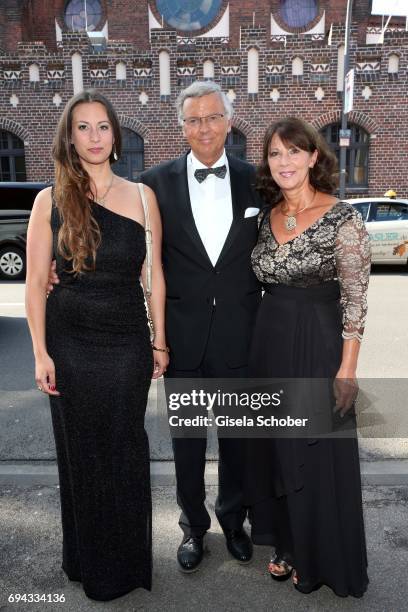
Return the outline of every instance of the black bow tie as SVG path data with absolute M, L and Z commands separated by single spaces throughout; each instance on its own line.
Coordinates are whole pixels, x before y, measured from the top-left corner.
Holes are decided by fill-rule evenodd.
M 194 175 L 196 179 L 199 183 L 203 182 L 209 174 L 213 174 L 219 178 L 223 179 L 226 175 L 227 169 L 225 164 L 219 167 L 211 168 L 204 168 L 195 170 Z

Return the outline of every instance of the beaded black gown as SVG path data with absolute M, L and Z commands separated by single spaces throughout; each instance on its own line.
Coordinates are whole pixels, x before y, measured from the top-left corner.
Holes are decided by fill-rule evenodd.
M 343 338 L 356 338 L 361 340 L 366 313 L 366 297 L 370 267 L 369 239 L 360 216 L 349 203 L 337 202 L 329 211 L 298 236 L 280 245 L 271 231 L 268 213 L 261 220 L 258 242 L 252 254 L 253 268 L 265 291 L 256 321 L 250 359 L 250 372 L 255 378 L 307 379 L 318 378 L 332 383 L 341 363 Z M 358 445 L 356 435 L 340 438 L 257 439 L 248 441 L 246 501 L 251 506 L 252 538 L 255 544 L 272 545 L 277 554 L 297 570 L 299 590 L 307 594 L 325 583 L 339 596 L 361 596 L 368 586 L 367 561 L 362 504 Z
M 110 600 L 138 587 L 151 588 L 151 501 L 148 440 L 144 427 L 144 418 L 153 365 L 143 293 L 139 280 L 141 269 L 145 256 L 145 233 L 142 224 L 93 203 L 93 214 L 101 233 L 101 243 L 97 251 L 96 269 L 76 276 L 69 273 L 70 264 L 58 254 L 57 241 L 60 220 L 58 210 L 53 204 L 51 222 L 59 282 L 47 299 L 46 318 L 47 349 L 55 364 L 57 388 L 61 395 L 50 399 L 59 473 L 63 538 L 63 569 L 71 580 L 82 582 L 86 595 L 95 600 Z

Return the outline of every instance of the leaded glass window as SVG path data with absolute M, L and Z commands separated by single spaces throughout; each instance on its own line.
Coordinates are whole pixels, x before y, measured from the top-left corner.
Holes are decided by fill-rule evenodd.
M 222 5 L 222 0 L 157 0 L 156 4 L 157 10 L 167 24 L 178 30 L 185 31 L 190 31 L 199 30 L 209 25 L 216 17 Z
M 302 28 L 306 26 L 316 18 L 318 13 L 318 5 L 317 0 L 281 0 L 280 15 L 283 21 L 291 28 Z
M 70 0 L 65 8 L 64 19 L 65 23 L 68 28 L 73 31 L 92 31 L 96 29 L 102 17 L 102 8 L 100 0 Z

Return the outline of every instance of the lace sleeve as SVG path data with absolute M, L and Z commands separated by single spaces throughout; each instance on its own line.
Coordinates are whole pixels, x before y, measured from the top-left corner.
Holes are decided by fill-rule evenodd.
M 345 221 L 339 228 L 335 245 L 335 255 L 337 274 L 340 286 L 341 296 L 341 303 L 343 310 L 343 339 L 355 338 L 361 341 L 364 330 L 367 307 L 367 293 L 371 261 L 371 254 L 369 237 L 359 213 L 354 210 L 352 216 Z

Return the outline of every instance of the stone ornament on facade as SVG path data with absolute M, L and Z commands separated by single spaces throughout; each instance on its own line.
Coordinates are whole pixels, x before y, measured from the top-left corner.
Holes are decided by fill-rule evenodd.
M 314 95 L 317 101 L 320 102 L 322 101 L 325 95 L 323 88 L 319 86 L 315 91 Z
M 196 67 L 194 66 L 186 66 L 180 65 L 182 66 L 177 66 L 177 76 L 182 77 L 186 76 L 188 77 L 192 76 L 195 77 L 196 75 Z
M 234 87 L 238 85 L 240 81 L 241 73 L 241 69 L 240 65 L 225 65 L 221 67 L 221 72 L 222 82 L 223 86 L 228 87 Z
M 60 80 L 64 79 L 65 75 L 65 71 L 62 67 L 61 69 L 48 69 L 47 72 L 47 80 L 49 81 Z
M 150 78 L 152 75 L 152 68 L 150 67 L 135 67 L 134 70 L 134 76 L 137 78 Z
M 177 45 L 182 46 L 195 46 L 196 42 L 196 38 L 192 38 L 177 36 Z
M 380 61 L 376 60 L 372 61 L 364 61 L 356 62 L 356 71 L 359 72 L 375 72 L 380 71 Z
M 21 79 L 22 70 L 4 70 L 3 73 L 3 77 L 5 81 L 16 81 Z
M 285 66 L 282 62 L 282 64 L 268 64 L 265 71 L 266 79 L 267 83 L 272 84 L 277 84 L 283 82 L 285 77 Z
M 272 65 L 267 65 L 266 68 L 266 74 L 272 74 L 274 75 L 279 74 L 279 75 L 284 73 L 285 71 L 285 65 L 283 64 L 276 64 Z
M 277 43 L 283 43 L 283 44 L 286 48 L 286 35 L 271 35 L 271 41 Z
M 279 101 L 280 97 L 280 93 L 278 89 L 274 88 L 270 93 L 270 97 L 274 104 L 275 102 L 275 104 Z
M 376 59 L 368 60 L 357 61 L 355 65 L 355 71 L 357 78 L 363 81 L 370 81 L 377 80 L 380 76 L 381 71 L 381 67 L 380 60 Z
M 57 93 L 55 93 L 52 100 L 54 105 L 55 105 L 58 109 L 62 102 L 62 99 L 60 95 Z
M 233 89 L 229 89 L 226 95 L 232 104 L 235 102 L 237 96 L 236 95 L 235 91 Z
M 139 100 L 142 105 L 147 105 L 149 98 L 145 91 L 142 91 L 139 96 Z
M 13 94 L 10 98 L 9 100 L 11 105 L 14 107 L 12 108 L 17 108 L 17 107 L 19 103 L 19 99 L 17 95 L 15 94 Z
M 234 65 L 232 66 L 222 66 L 221 68 L 221 72 L 222 76 L 239 76 L 241 73 L 241 67 L 238 65 Z
M 310 72 L 312 81 L 326 81 L 329 79 L 330 71 L 330 64 L 321 62 L 313 63 L 313 61 L 310 65 Z
M 90 71 L 90 75 L 91 79 L 109 79 L 110 77 L 110 69 L 108 68 L 91 68 Z
M 367 85 L 366 85 L 362 91 L 362 97 L 367 101 L 369 100 L 372 94 L 373 93 L 371 88 Z
M 322 74 L 329 73 L 330 71 L 330 67 L 329 63 L 311 63 L 310 68 L 310 72 L 313 73 L 318 74 Z

